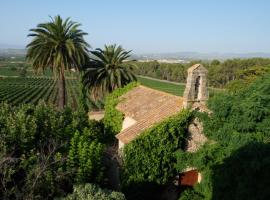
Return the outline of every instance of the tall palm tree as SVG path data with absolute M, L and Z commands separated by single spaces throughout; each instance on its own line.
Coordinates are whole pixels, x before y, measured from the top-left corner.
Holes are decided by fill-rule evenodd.
M 75 67 L 78 71 L 88 58 L 88 52 L 89 44 L 85 41 L 83 37 L 88 34 L 77 28 L 81 25 L 80 24 L 72 21 L 68 18 L 64 20 L 59 16 L 52 18 L 50 22 L 38 24 L 36 28 L 30 29 L 31 33 L 27 36 L 33 37 L 32 41 L 27 45 L 27 57 L 32 63 L 34 70 L 44 70 L 45 68 L 49 68 L 54 71 L 58 78 L 58 108 L 63 109 L 66 104 L 65 71 Z
M 103 97 L 105 93 L 112 92 L 114 89 L 122 87 L 128 83 L 136 80 L 136 76 L 134 75 L 129 67 L 123 64 L 123 61 L 130 57 L 130 51 L 126 51 L 120 46 L 112 45 L 106 46 L 106 44 L 104 50 L 98 48 L 94 51 L 91 51 L 93 58 L 91 58 L 85 69 L 85 73 L 83 77 L 83 82 L 85 86 L 89 91 L 93 98 L 95 99 Z

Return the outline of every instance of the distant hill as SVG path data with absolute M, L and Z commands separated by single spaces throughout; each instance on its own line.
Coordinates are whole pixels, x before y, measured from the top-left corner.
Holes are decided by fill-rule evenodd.
M 215 59 L 224 60 L 234 58 L 253 58 L 255 57 L 270 58 L 270 53 L 259 52 L 245 53 L 215 53 L 217 52 L 211 53 L 189 52 L 177 52 L 173 53 L 157 53 L 137 54 L 133 54 L 131 58 L 131 59 L 142 60 L 181 60 L 185 61 L 198 60 L 211 60 Z M 26 50 L 24 46 L 20 45 L 14 45 L 0 44 L 0 56 L 25 56 L 26 54 Z
M 177 52 L 175 53 L 167 53 L 147 54 L 137 54 L 133 55 L 133 59 L 144 60 L 159 60 L 163 59 L 180 60 L 211 60 L 215 59 L 224 60 L 234 58 L 250 58 L 259 57 L 266 58 L 270 58 L 270 53 L 259 52 L 249 53 L 209 53 L 189 52 Z
M 26 54 L 26 49 L 1 49 L 0 47 L 0 56 L 9 57 L 13 57 L 14 55 L 14 57 L 18 56 L 22 57 L 20 56 L 25 56 Z

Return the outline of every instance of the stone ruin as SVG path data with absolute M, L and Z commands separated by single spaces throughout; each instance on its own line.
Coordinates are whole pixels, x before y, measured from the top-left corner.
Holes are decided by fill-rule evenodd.
M 188 73 L 186 87 L 184 93 L 184 108 L 193 107 L 193 105 L 196 105 L 196 107 L 204 106 L 206 101 L 208 100 L 207 78 L 208 73 L 207 69 L 203 67 L 204 66 L 200 64 L 196 64 L 194 65 L 188 69 Z
M 205 68 L 200 64 L 196 64 L 194 65 L 188 69 L 188 74 L 186 86 L 184 94 L 184 102 L 183 104 L 184 108 L 188 108 L 197 109 L 204 112 L 209 112 L 205 104 L 208 99 L 207 76 L 208 72 L 206 68 Z M 191 152 L 196 152 L 200 147 L 202 145 L 207 141 L 207 139 L 203 133 L 203 125 L 196 117 L 190 124 L 188 128 L 188 137 L 186 147 L 186 151 Z

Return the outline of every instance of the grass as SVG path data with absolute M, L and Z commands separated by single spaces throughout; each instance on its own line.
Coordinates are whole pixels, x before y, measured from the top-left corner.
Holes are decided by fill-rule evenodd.
M 183 96 L 184 91 L 185 87 L 185 85 L 178 84 L 166 82 L 155 80 L 144 77 L 137 77 L 138 81 L 143 85 L 154 89 L 162 91 L 178 96 Z
M 184 91 L 185 89 L 185 85 L 181 83 L 177 84 L 177 83 L 164 82 L 163 80 L 158 80 L 145 77 L 137 77 L 138 81 L 143 85 L 148 87 L 151 88 L 162 91 L 178 96 L 183 96 Z M 208 88 L 209 90 L 209 95 L 210 97 L 214 96 L 214 95 L 224 91 L 225 90 L 213 88 Z

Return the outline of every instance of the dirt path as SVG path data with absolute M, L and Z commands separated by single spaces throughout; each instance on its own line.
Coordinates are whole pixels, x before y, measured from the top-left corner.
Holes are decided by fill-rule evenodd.
M 108 183 L 109 189 L 120 191 L 120 183 L 121 185 L 120 176 L 120 165 L 118 161 L 117 146 L 114 145 L 109 147 L 106 150 L 104 158 L 104 163 L 107 169 L 106 177 L 108 178 Z

